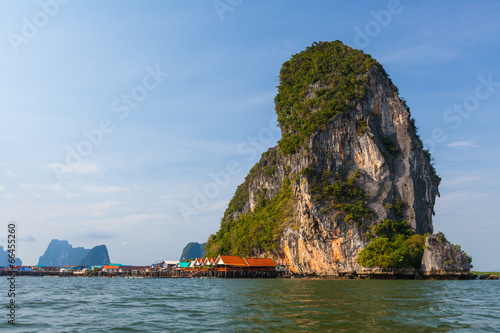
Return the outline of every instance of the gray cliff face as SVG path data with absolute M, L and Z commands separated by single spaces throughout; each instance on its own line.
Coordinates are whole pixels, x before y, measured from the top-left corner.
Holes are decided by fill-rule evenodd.
M 357 182 L 370 196 L 369 207 L 376 212 L 374 222 L 383 221 L 387 218 L 407 220 L 415 232 L 422 234 L 433 231 L 432 220 L 435 198 L 438 193 L 438 184 L 431 169 L 429 158 L 423 152 L 414 127 L 410 123 L 410 114 L 389 85 L 388 80 L 374 68 L 369 74 L 369 87 L 366 101 L 357 107 L 356 112 L 348 115 L 337 117 L 326 129 L 311 137 L 309 144 L 309 153 L 298 163 L 293 163 L 292 169 L 299 169 L 305 165 L 316 165 L 320 170 L 341 171 L 351 176 L 357 169 L 361 170 L 361 179 Z M 333 271 L 353 271 L 362 269 L 356 262 L 358 253 L 369 243 L 363 237 L 364 231 L 357 226 L 335 219 L 336 210 L 326 210 L 314 202 L 308 192 L 308 183 L 306 179 L 298 187 L 296 193 L 299 199 L 298 212 L 300 228 L 295 231 L 290 229 L 286 230 L 282 239 L 282 247 L 293 267 L 300 272 L 327 273 Z M 404 204 L 399 217 L 384 207 L 395 202 L 396 198 L 400 198 Z M 397 151 L 394 155 L 381 143 L 388 139 L 392 141 Z M 360 133 L 357 127 L 360 121 L 365 121 L 367 125 L 366 133 Z
M 434 276 L 454 274 L 468 274 L 471 268 L 470 259 L 461 251 L 459 246 L 455 246 L 447 241 L 442 233 L 440 233 L 431 235 L 426 238 L 426 246 L 422 260 L 421 274 L 426 275 Z
M 270 200 L 277 194 L 287 176 L 293 179 L 293 192 L 296 199 L 296 221 L 284 228 L 278 252 L 271 254 L 277 259 L 287 260 L 293 272 L 330 274 L 336 272 L 346 272 L 364 269 L 356 263 L 359 252 L 369 243 L 363 235 L 369 226 L 358 226 L 339 217 L 340 212 L 320 201 L 314 200 L 311 178 L 300 174 L 306 168 L 312 168 L 319 173 L 327 171 L 349 177 L 359 172 L 356 183 L 370 195 L 368 205 L 375 213 L 369 224 L 375 224 L 388 218 L 408 221 L 415 232 L 422 234 L 433 232 L 432 219 L 439 181 L 430 162 L 430 158 L 422 149 L 422 143 L 418 137 L 408 109 L 392 89 L 387 77 L 374 65 L 369 71 L 366 98 L 355 106 L 354 110 L 336 116 L 321 130 L 310 136 L 304 148 L 292 155 L 282 155 L 276 147 L 263 154 L 261 161 L 248 175 L 248 197 L 240 211 L 230 213 L 226 218 L 230 220 L 254 210 L 263 191 Z M 399 211 L 386 207 L 398 201 L 401 203 Z M 319 88 L 312 86 L 311 91 Z M 263 255 L 257 251 L 254 255 Z

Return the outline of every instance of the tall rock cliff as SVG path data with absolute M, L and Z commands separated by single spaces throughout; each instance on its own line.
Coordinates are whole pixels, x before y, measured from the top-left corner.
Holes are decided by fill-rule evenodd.
M 397 90 L 381 65 L 368 55 L 335 41 L 315 43 L 283 64 L 275 103 L 282 134 L 279 144 L 265 153 L 238 188 L 222 219 L 220 230 L 210 237 L 207 247 L 208 255 L 227 254 L 260 256 L 267 255 L 289 263 L 292 271 L 303 273 L 329 273 L 362 270 L 356 261 L 360 251 L 368 245 L 370 227 L 387 219 L 406 220 L 414 232 L 421 234 L 432 232 L 433 209 L 440 179 L 432 166 L 429 153 L 424 150 L 408 106 L 398 95 Z

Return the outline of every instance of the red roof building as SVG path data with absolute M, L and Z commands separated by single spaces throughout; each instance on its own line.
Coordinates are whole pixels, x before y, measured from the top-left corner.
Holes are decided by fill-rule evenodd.
M 248 270 L 252 271 L 257 270 L 264 270 L 268 271 L 276 269 L 276 264 L 272 259 L 262 258 L 242 258 L 235 256 L 222 256 L 220 255 L 215 261 L 214 265 L 217 270 Z
M 265 258 L 244 258 L 244 259 L 248 264 L 249 267 L 263 267 L 272 268 L 276 267 L 276 266 L 275 262 L 271 259 Z
M 248 267 L 248 264 L 244 259 L 237 256 L 223 256 L 219 255 L 215 262 L 215 265 L 220 266 L 227 266 L 244 267 Z

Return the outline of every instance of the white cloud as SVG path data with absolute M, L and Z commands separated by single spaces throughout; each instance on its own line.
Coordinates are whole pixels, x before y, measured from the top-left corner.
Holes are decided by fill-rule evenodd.
M 453 179 L 447 180 L 445 180 L 442 182 L 442 186 L 452 186 L 459 185 L 465 183 L 474 182 L 478 182 L 484 177 L 478 176 L 461 176 L 463 177 L 458 177 Z
M 35 242 L 36 240 L 37 239 L 33 236 L 28 234 L 28 235 L 23 236 L 19 238 L 20 241 L 27 242 Z
M 67 212 L 61 209 L 62 210 L 54 211 L 48 211 L 41 213 L 40 213 L 33 217 L 33 220 L 38 221 L 47 222 L 53 220 L 58 219 L 64 216 Z
M 434 64 L 438 64 L 444 62 L 449 61 L 457 56 L 458 52 L 456 49 L 442 46 L 438 48 L 433 44 L 420 44 L 420 45 L 404 48 L 380 58 L 379 61 L 384 64 L 396 62 L 402 62 L 423 63 L 425 62 Z
M 129 189 L 130 188 L 120 186 L 106 185 L 102 185 L 94 183 L 91 184 L 82 186 L 82 190 L 89 193 L 106 193 L 115 192 L 128 191 Z
M 7 191 L 6 190 L 5 186 L 0 185 L 0 196 L 1 196 L 6 199 L 10 200 L 19 199 L 19 197 L 12 193 Z
M 42 190 L 60 192 L 62 189 L 61 185 L 57 183 L 49 183 L 43 184 L 39 183 L 29 184 L 24 183 L 20 183 L 17 185 L 21 188 L 29 190 Z
M 90 215 L 94 217 L 102 217 L 111 214 L 112 210 L 112 209 L 121 204 L 121 201 L 114 200 L 116 201 L 107 201 L 97 202 L 90 205 Z
M 476 145 L 471 141 L 457 141 L 446 145 L 449 147 L 459 149 L 474 148 L 478 148 L 481 146 Z
M 462 207 L 463 203 L 470 203 L 475 200 L 485 199 L 484 198 L 490 197 L 493 195 L 490 193 L 477 193 L 470 191 L 457 191 L 446 194 L 442 195 L 439 200 L 443 207 L 450 207 L 448 206 L 454 207 L 458 206 Z
M 0 192 L 0 196 L 4 197 L 5 199 L 12 200 L 16 200 L 20 199 L 19 197 L 14 194 L 13 194 L 9 192 Z
M 206 208 L 202 209 L 208 212 L 220 211 L 222 210 L 223 212 L 229 203 L 229 201 L 227 200 L 219 200 L 209 204 Z
M 93 209 L 99 210 L 108 209 L 113 206 L 120 204 L 122 202 L 114 200 L 116 201 L 108 201 L 100 202 L 93 204 Z
M 8 177 L 13 179 L 17 177 L 16 176 L 15 173 L 11 170 L 5 170 L 3 174 Z
M 60 163 L 55 162 L 53 163 L 46 164 L 46 167 L 50 170 L 62 175 L 74 173 L 78 174 L 82 174 L 86 175 L 100 173 L 106 170 L 108 167 L 99 164 L 83 163 L 72 166 L 65 165 Z
M 36 192 L 32 194 L 36 197 L 47 201 L 51 199 L 50 198 L 39 193 L 36 193 Z
M 113 233 L 98 229 L 97 229 L 86 227 L 82 228 L 80 228 L 77 233 L 77 237 L 79 238 L 92 239 L 109 239 L 117 235 L 115 234 L 117 233 Z
M 134 214 L 126 216 L 123 218 L 128 222 L 132 222 L 134 223 L 139 222 L 143 222 L 147 220 L 163 220 L 169 218 L 169 216 L 165 214 L 153 214 L 143 213 L 141 214 Z

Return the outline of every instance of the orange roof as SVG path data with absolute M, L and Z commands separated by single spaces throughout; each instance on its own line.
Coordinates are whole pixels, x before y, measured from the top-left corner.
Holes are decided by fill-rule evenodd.
M 225 265 L 236 266 L 248 266 L 244 259 L 241 258 L 236 256 L 220 256 L 221 259 Z
M 204 262 L 206 261 L 208 265 L 211 265 L 215 262 L 216 258 L 210 258 L 206 257 Z
M 101 268 L 106 269 L 118 269 L 119 267 L 120 266 L 115 266 L 105 265 Z
M 250 267 L 274 267 L 276 266 L 274 261 L 272 259 L 250 258 L 245 258 L 245 259 Z

